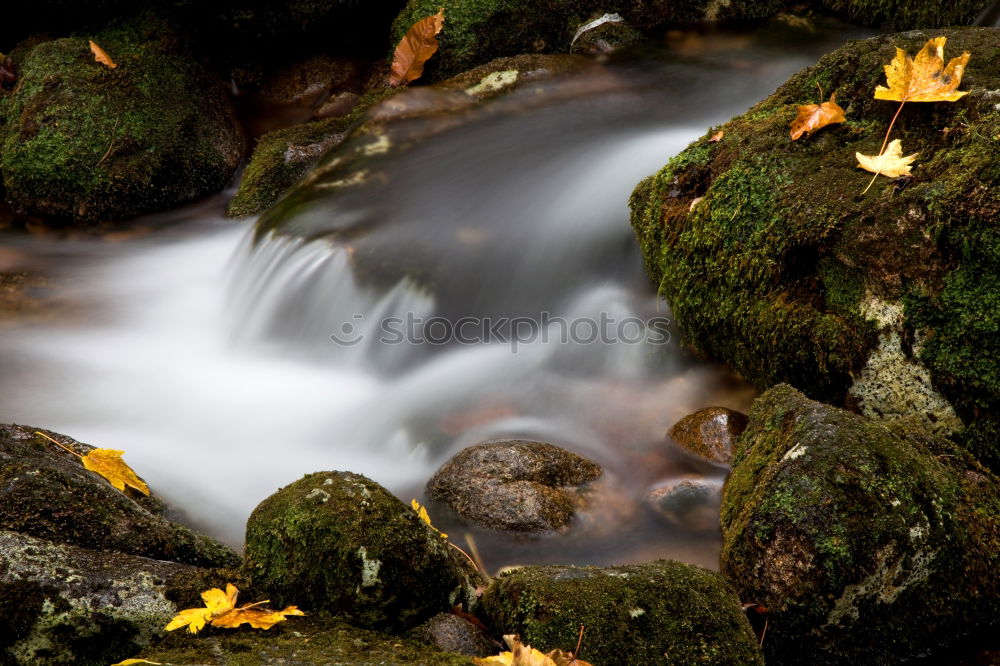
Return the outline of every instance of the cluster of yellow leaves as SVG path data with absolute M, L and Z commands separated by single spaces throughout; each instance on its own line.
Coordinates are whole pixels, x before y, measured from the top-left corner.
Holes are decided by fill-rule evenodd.
M 420 519 L 426 523 L 429 527 L 435 531 L 446 540 L 448 535 L 442 532 L 435 527 L 433 525 L 426 508 L 419 503 L 416 499 L 411 499 L 411 506 L 418 515 Z
M 208 624 L 222 628 L 236 628 L 245 623 L 254 628 L 269 629 L 276 624 L 285 620 L 287 616 L 294 615 L 301 616 L 306 614 L 294 606 L 289 606 L 280 611 L 258 608 L 262 604 L 269 602 L 266 600 L 236 608 L 238 590 L 233 584 L 227 584 L 225 592 L 217 588 L 210 589 L 200 594 L 205 603 L 205 608 L 184 609 L 164 628 L 169 631 L 187 626 L 190 633 L 196 633 Z
M 505 635 L 504 639 L 510 650 L 495 656 L 483 658 L 474 658 L 472 662 L 478 666 L 593 666 L 587 662 L 575 658 L 571 652 L 565 652 L 561 650 L 554 650 L 545 654 L 534 648 L 521 644 L 519 637 L 514 635 Z
M 417 22 L 408 30 L 395 50 L 388 80 L 388 84 L 394 87 L 414 81 L 422 75 L 425 63 L 438 49 L 437 35 L 443 30 L 444 20 L 444 8 L 441 6 L 438 13 Z
M 48 435 L 39 431 L 34 431 L 39 435 L 45 438 L 81 459 L 82 464 L 85 468 L 102 476 L 114 487 L 124 493 L 127 485 L 146 495 L 150 494 L 149 488 L 121 458 L 125 451 L 109 449 L 93 449 L 85 455 L 79 454 Z
M 106 51 L 93 41 L 91 40 L 89 43 L 90 48 L 95 57 L 95 61 L 104 65 L 110 69 L 114 69 L 118 66 L 107 53 Z

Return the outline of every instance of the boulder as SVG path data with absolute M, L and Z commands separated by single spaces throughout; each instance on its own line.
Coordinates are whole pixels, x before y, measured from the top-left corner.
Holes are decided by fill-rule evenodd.
M 347 472 L 313 473 L 271 495 L 254 510 L 247 523 L 245 570 L 256 587 L 263 589 L 277 606 L 292 604 L 313 610 L 323 610 L 341 614 L 359 626 L 402 630 L 413 626 L 460 603 L 471 609 L 479 576 L 442 535 L 422 521 L 417 513 L 377 484 L 363 476 Z
M 0 663 L 26 666 L 42 663 L 63 666 L 103 666 L 131 655 L 165 633 L 163 628 L 180 609 L 171 599 L 174 587 L 189 588 L 192 580 L 202 581 L 201 570 L 190 566 L 118 553 L 99 552 L 51 542 L 7 531 L 0 531 Z
M 884 423 L 810 400 L 786 384 L 767 391 L 752 406 L 749 426 L 740 441 L 723 494 L 721 568 L 744 602 L 766 606 L 768 626 L 764 648 L 768 664 L 894 664 L 928 653 L 947 656 L 972 633 L 994 631 L 1000 612 L 1000 579 L 995 575 L 1000 562 L 1000 479 L 977 463 L 966 451 L 910 422 Z
M 886 35 L 845 45 L 798 74 L 747 113 L 713 129 L 639 185 L 631 198 L 632 220 L 651 278 L 669 302 L 685 340 L 704 354 L 726 362 L 761 389 L 786 381 L 815 399 L 856 408 L 866 415 L 883 418 L 916 418 L 940 435 L 952 433 L 986 464 L 1000 465 L 1000 318 L 1000 228 L 993 223 L 1000 208 L 1000 163 L 996 160 L 995 137 L 1000 135 L 1000 30 L 988 27 Z M 913 56 L 932 36 L 947 36 L 946 58 L 969 51 L 972 55 L 960 89 L 970 93 L 955 102 L 906 104 L 892 132 L 907 152 L 920 152 L 911 177 L 899 180 L 880 177 L 865 191 L 872 175 L 857 168 L 856 153 L 877 155 L 898 104 L 874 99 L 874 88 L 886 82 L 883 68 L 901 47 Z M 819 88 L 843 105 L 848 121 L 791 142 L 788 129 L 800 105 L 819 102 Z M 718 130 L 725 132 L 721 141 L 708 140 Z
M 481 625 L 454 613 L 440 613 L 409 632 L 407 636 L 441 650 L 474 657 L 486 657 L 502 651 L 502 646 L 490 637 Z
M 483 595 L 481 611 L 490 625 L 503 634 L 519 634 L 523 642 L 543 651 L 575 649 L 582 624 L 585 628 L 580 658 L 595 664 L 664 664 L 682 666 L 693 664 L 763 664 L 760 649 L 736 595 L 720 575 L 692 565 L 663 560 L 644 564 L 608 568 L 561 566 L 524 566 L 498 576 Z
M 747 423 L 747 416 L 737 411 L 722 407 L 709 407 L 697 411 L 681 419 L 668 431 L 668 437 L 678 446 L 685 450 L 701 457 L 724 465 L 729 463 L 734 448 Z
M 588 20 L 577 29 L 570 44 L 569 52 L 591 55 L 606 55 L 642 42 L 645 36 L 626 22 L 619 14 L 611 13 L 605 13 Z
M 151 558 L 209 567 L 237 566 L 240 560 L 234 552 L 222 544 L 167 519 L 166 506 L 155 494 L 148 497 L 130 489 L 125 493 L 118 491 L 101 476 L 84 468 L 79 459 L 36 433 L 37 428 L 14 425 L 0 425 L 0 528 L 60 543 L 70 544 L 101 551 L 114 551 Z M 86 454 L 92 447 L 51 431 L 40 430 L 80 454 Z
M 243 137 L 223 84 L 190 54 L 189 48 L 166 22 L 147 17 L 98 31 L 87 36 L 101 46 L 118 66 L 113 69 L 95 61 L 86 37 L 72 37 L 40 42 L 14 51 L 19 83 L 11 92 L 0 91 L 0 173 L 8 202 L 18 211 L 83 224 L 122 219 L 175 206 L 221 189 L 232 175 L 243 154 Z
M 491 528 L 521 532 L 545 532 L 565 527 L 584 504 L 586 484 L 597 479 L 602 473 L 600 466 L 586 458 L 547 443 L 524 440 L 506 440 L 475 445 L 460 452 L 441 467 L 427 485 L 429 497 L 448 506 L 468 521 Z

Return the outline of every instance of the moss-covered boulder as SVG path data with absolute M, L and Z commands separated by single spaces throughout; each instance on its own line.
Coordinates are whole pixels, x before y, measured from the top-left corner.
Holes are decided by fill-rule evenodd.
M 685 666 L 692 664 L 741 665 L 763 664 L 759 646 L 735 594 L 721 576 L 701 568 L 673 561 L 659 561 L 645 564 L 607 568 L 560 566 L 525 566 L 499 576 L 483 595 L 482 612 L 491 626 L 500 632 L 520 634 L 522 642 L 546 652 L 553 649 L 574 650 L 581 625 L 586 627 L 581 657 L 595 664 L 659 664 Z
M 188 48 L 165 22 L 146 17 L 89 35 L 110 55 L 118 67 L 112 69 L 96 62 L 85 37 L 59 38 L 14 51 L 19 83 L 11 92 L 0 91 L 0 169 L 7 200 L 18 211 L 87 224 L 168 208 L 223 188 L 235 169 L 243 153 L 243 137 L 223 85 L 191 56 Z
M 768 664 L 897 664 L 920 654 L 963 642 L 966 635 L 996 625 L 1000 612 L 1000 480 L 959 447 L 910 423 L 886 424 L 813 401 L 785 384 L 767 391 L 752 406 L 749 427 L 741 438 L 724 491 L 721 520 L 723 530 L 722 571 L 736 587 L 743 601 L 767 607 L 768 629 L 764 647 Z
M 1000 29 L 968 29 L 888 35 L 848 44 L 801 72 L 745 114 L 709 132 L 636 188 L 631 201 L 632 220 L 650 275 L 668 301 L 687 342 L 708 355 L 727 362 L 761 389 L 786 381 L 816 399 L 853 406 L 868 415 L 885 418 L 914 417 L 941 434 L 953 433 L 987 464 L 1000 464 L 1000 337 L 995 333 L 1000 325 L 1000 163 L 995 156 L 1000 131 Z M 871 174 L 858 169 L 855 153 L 877 154 L 898 104 L 873 99 L 874 86 L 885 83 L 884 67 L 901 47 L 912 55 L 937 33 L 948 37 L 946 57 L 968 50 L 972 55 L 961 89 L 970 93 L 955 103 L 907 103 L 892 132 L 907 152 L 920 152 L 911 177 L 897 181 L 880 176 L 866 193 Z M 846 108 L 848 121 L 794 142 L 788 136 L 798 105 L 818 102 L 820 89 Z M 717 130 L 725 131 L 721 142 L 708 141 Z
M 117 553 L 99 552 L 51 542 L 7 531 L 0 531 L 0 663 L 26 666 L 40 664 L 59 666 L 105 666 L 131 655 L 164 633 L 163 628 L 180 608 L 169 597 L 174 586 L 186 587 L 193 580 L 201 580 L 201 570 L 185 565 Z
M 247 524 L 245 569 L 256 587 L 262 588 L 277 605 L 295 604 L 306 610 L 324 610 L 344 615 L 349 621 L 365 627 L 406 629 L 461 602 L 471 608 L 477 581 L 476 574 L 439 533 L 423 522 L 415 511 L 366 477 L 348 472 L 323 472 L 308 475 L 274 494 L 256 507 Z
M 36 433 L 37 428 L 14 425 L 0 425 L 0 528 L 49 540 L 102 551 L 115 551 L 152 558 L 210 567 L 238 566 L 239 557 L 224 545 L 167 519 L 165 505 L 155 494 L 148 497 L 131 490 L 123 494 L 97 474 L 85 469 L 78 458 Z M 40 430 L 83 456 L 94 448 L 57 433 Z

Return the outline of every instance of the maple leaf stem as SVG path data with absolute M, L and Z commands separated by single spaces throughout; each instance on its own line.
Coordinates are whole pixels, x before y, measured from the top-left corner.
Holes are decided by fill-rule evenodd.
M 72 454 L 82 459 L 84 456 L 74 451 L 68 447 L 59 442 L 53 438 L 39 431 L 35 431 L 35 434 L 39 435 L 50 441 L 60 447 Z
M 905 100 L 903 100 L 897 110 L 891 121 L 889 126 L 881 148 L 880 147 L 879 156 L 881 156 L 884 151 L 886 146 L 888 143 L 891 132 L 894 125 L 899 116 L 902 109 L 905 104 Z

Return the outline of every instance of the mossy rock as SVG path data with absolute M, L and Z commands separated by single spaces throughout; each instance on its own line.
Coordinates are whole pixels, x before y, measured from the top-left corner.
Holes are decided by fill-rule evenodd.
M 306 611 L 321 610 L 342 614 L 352 623 L 371 628 L 407 629 L 461 602 L 470 608 L 478 578 L 440 534 L 423 522 L 414 511 L 370 479 L 347 472 L 322 472 L 308 475 L 274 494 L 256 507 L 247 524 L 245 569 L 256 587 L 263 589 L 277 605 L 295 604 Z
M 36 433 L 37 428 L 14 425 L 0 425 L 0 528 L 60 543 L 70 544 L 101 551 L 115 551 L 145 557 L 210 567 L 239 566 L 240 559 L 231 549 L 209 538 L 165 518 L 166 505 L 155 494 L 148 497 L 131 489 L 124 493 L 117 490 L 102 477 L 84 468 L 79 459 Z M 82 455 L 94 448 L 68 437 L 46 430 L 40 430 Z
M 893 664 L 940 648 L 963 643 L 964 636 L 995 625 L 1000 608 L 1000 480 L 976 462 L 965 450 L 910 423 L 886 424 L 813 401 L 785 384 L 771 389 L 754 402 L 748 428 L 740 440 L 724 490 L 721 519 L 723 531 L 722 571 L 738 590 L 741 600 L 767 607 L 768 628 L 764 648 L 768 664 Z
M 208 628 L 194 636 L 179 631 L 170 633 L 161 641 L 132 656 L 164 664 L 189 664 L 222 663 L 244 666 L 272 666 L 329 664 L 367 666 L 382 664 L 441 666 L 470 666 L 470 657 L 435 649 L 412 639 L 360 628 L 322 613 L 310 613 L 303 617 L 293 617 L 269 630 L 250 630 L 230 631 Z
M 574 650 L 582 624 L 585 628 L 581 658 L 596 664 L 658 664 L 684 666 L 692 664 L 763 664 L 760 648 L 735 594 L 719 574 L 679 562 L 663 560 L 644 564 L 606 568 L 565 566 L 529 566 L 517 568 L 498 577 L 484 593 L 481 612 L 492 627 L 505 634 L 520 634 L 521 641 L 545 652 L 555 649 Z
M 40 664 L 56 666 L 103 666 L 129 656 L 164 634 L 163 628 L 181 607 L 169 597 L 180 588 L 189 591 L 191 583 L 218 585 L 219 578 L 209 571 L 181 564 L 116 553 L 94 551 L 0 530 L 0 663 L 26 666 Z
M 823 401 L 855 407 L 867 415 L 890 419 L 915 416 L 938 433 L 955 435 L 988 465 L 1000 464 L 1000 335 L 1000 164 L 995 155 L 1000 132 L 1000 29 L 971 28 L 889 35 L 850 43 L 799 73 L 751 110 L 706 134 L 637 187 L 631 199 L 632 221 L 650 275 L 668 301 L 689 346 L 731 365 L 761 390 L 784 381 Z M 970 93 L 955 103 L 907 103 L 893 131 L 907 153 L 920 151 L 912 176 L 902 181 L 879 177 L 865 193 L 871 174 L 856 168 L 855 153 L 877 154 L 898 104 L 873 99 L 874 86 L 884 83 L 883 67 L 900 47 L 913 54 L 938 33 L 948 37 L 946 58 L 967 50 L 973 54 L 961 87 Z M 821 88 L 825 97 L 835 92 L 849 119 L 793 143 L 788 128 L 799 105 L 819 102 Z M 717 130 L 725 131 L 721 142 L 708 141 Z
M 147 17 L 96 32 L 91 36 L 117 63 L 115 70 L 96 62 L 84 36 L 45 41 L 14 53 L 19 79 L 15 90 L 0 94 L 0 169 L 8 202 L 18 211 L 85 224 L 127 218 L 142 213 L 166 209 L 221 189 L 230 178 L 243 154 L 243 136 L 223 85 L 187 53 L 188 48 L 165 22 Z

